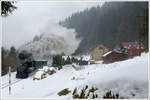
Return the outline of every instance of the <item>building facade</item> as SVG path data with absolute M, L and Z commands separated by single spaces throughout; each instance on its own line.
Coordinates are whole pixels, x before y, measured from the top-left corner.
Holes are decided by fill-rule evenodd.
M 104 53 L 108 52 L 108 48 L 107 48 L 103 45 L 97 45 L 93 47 L 90 49 L 92 49 L 91 54 L 92 61 L 93 60 L 97 61 L 102 60 L 102 57 Z

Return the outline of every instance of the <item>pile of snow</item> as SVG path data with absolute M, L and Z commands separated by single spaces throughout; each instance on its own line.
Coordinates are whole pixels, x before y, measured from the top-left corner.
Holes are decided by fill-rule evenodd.
M 47 75 L 48 73 L 46 72 L 51 71 L 56 69 L 53 67 L 43 66 L 43 68 L 39 69 L 38 70 L 34 76 L 34 78 L 38 78 L 41 79 L 41 77 L 44 73 L 45 74 Z
M 55 68 L 54 67 L 44 66 L 42 68 L 38 69 L 38 71 L 42 71 L 47 72 L 49 70 L 55 70 Z
M 44 71 L 42 70 L 38 70 L 40 71 L 37 71 L 34 77 L 37 78 L 39 78 L 39 80 L 44 73 Z
M 81 66 L 75 63 L 72 63 L 72 67 L 76 70 L 80 70 L 86 68 L 83 66 Z
M 117 62 L 109 64 L 97 64 L 89 65 L 85 66 L 85 69 L 76 71 L 71 65 L 62 66 L 64 67 L 55 74 L 51 75 L 50 75 L 46 78 L 40 81 L 34 81 L 30 78 L 22 80 L 17 83 L 12 85 L 12 92 L 9 96 L 8 87 L 2 89 L 2 98 L 6 98 L 4 99 L 11 98 L 39 98 L 68 99 L 72 99 L 72 92 L 67 95 L 63 96 L 59 96 L 57 93 L 66 88 L 70 88 L 68 89 L 72 91 L 77 87 L 79 91 L 80 90 L 87 85 L 90 87 L 94 86 L 95 87 L 99 89 L 95 92 L 97 93 L 99 98 L 102 98 L 106 92 L 110 90 L 114 93 L 119 93 L 120 97 L 129 98 L 148 98 L 148 54 L 144 53 L 139 57 L 135 57 L 131 59 L 125 61 Z
M 52 71 L 53 70 L 57 70 L 53 67 L 51 67 L 48 69 Z
M 47 66 L 43 66 L 43 70 L 46 72 L 51 69 Z

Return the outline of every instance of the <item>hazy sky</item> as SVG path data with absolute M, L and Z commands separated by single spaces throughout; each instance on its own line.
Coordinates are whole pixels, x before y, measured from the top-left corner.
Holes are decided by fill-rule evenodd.
M 18 47 L 27 42 L 31 41 L 36 34 L 41 34 L 45 28 L 46 27 L 50 27 L 49 24 L 50 23 L 57 22 L 60 20 L 62 20 L 69 16 L 73 13 L 79 11 L 81 11 L 87 8 L 89 8 L 93 6 L 101 5 L 104 3 L 102 2 L 64 2 L 44 1 L 46 2 L 38 1 L 19 1 L 21 2 L 17 2 L 16 6 L 19 8 L 17 10 L 13 12 L 13 14 L 7 17 L 2 18 L 2 43 L 4 47 L 10 48 L 10 46 L 14 46 L 18 48 Z M 46 31 L 45 29 L 44 31 Z

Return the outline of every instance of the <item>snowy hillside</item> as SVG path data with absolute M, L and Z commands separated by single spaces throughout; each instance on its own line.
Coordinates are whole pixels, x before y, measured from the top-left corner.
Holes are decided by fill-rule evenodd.
M 79 90 L 87 85 L 90 87 L 94 86 L 95 87 L 99 89 L 95 92 L 97 93 L 99 98 L 102 98 L 106 92 L 110 90 L 114 93 L 119 93 L 120 97 L 129 98 L 148 98 L 148 54 L 143 53 L 141 57 L 137 57 L 125 61 L 117 62 L 110 64 L 96 64 L 84 66 L 84 69 L 77 71 L 70 65 L 63 66 L 63 69 L 59 70 L 60 71 L 57 70 L 55 74 L 51 75 L 44 79 L 40 80 L 33 81 L 33 77 L 29 77 L 28 79 L 24 79 L 12 85 L 12 90 L 11 95 L 9 95 L 8 88 L 8 87 L 2 89 L 2 98 L 72 98 L 72 93 L 73 91 L 77 86 L 78 90 Z M 68 89 L 72 92 L 64 96 L 59 96 L 57 93 L 66 88 L 70 88 Z M 2 81 L 7 79 L 1 78 L 3 79 Z

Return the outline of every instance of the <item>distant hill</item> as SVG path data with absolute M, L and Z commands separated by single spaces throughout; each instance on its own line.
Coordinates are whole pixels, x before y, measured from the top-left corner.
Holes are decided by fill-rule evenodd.
M 105 2 L 103 6 L 102 7 L 96 6 L 98 7 L 93 7 L 89 9 L 83 10 L 85 11 L 75 13 L 71 16 L 60 22 L 59 24 L 68 28 L 75 28 L 77 33 L 77 38 L 82 38 L 82 40 L 80 43 L 79 48 L 75 51 L 78 53 L 83 53 L 87 51 L 92 46 L 98 44 L 103 44 L 110 49 L 112 49 L 119 45 L 120 45 L 121 42 L 134 41 L 138 41 L 138 20 L 137 16 L 142 15 L 143 15 L 144 9 L 148 8 L 148 2 Z M 147 46 L 148 40 L 148 36 L 147 36 L 143 38 L 143 43 L 145 43 L 146 48 Z M 142 18 L 141 23 L 143 23 L 143 19 Z

